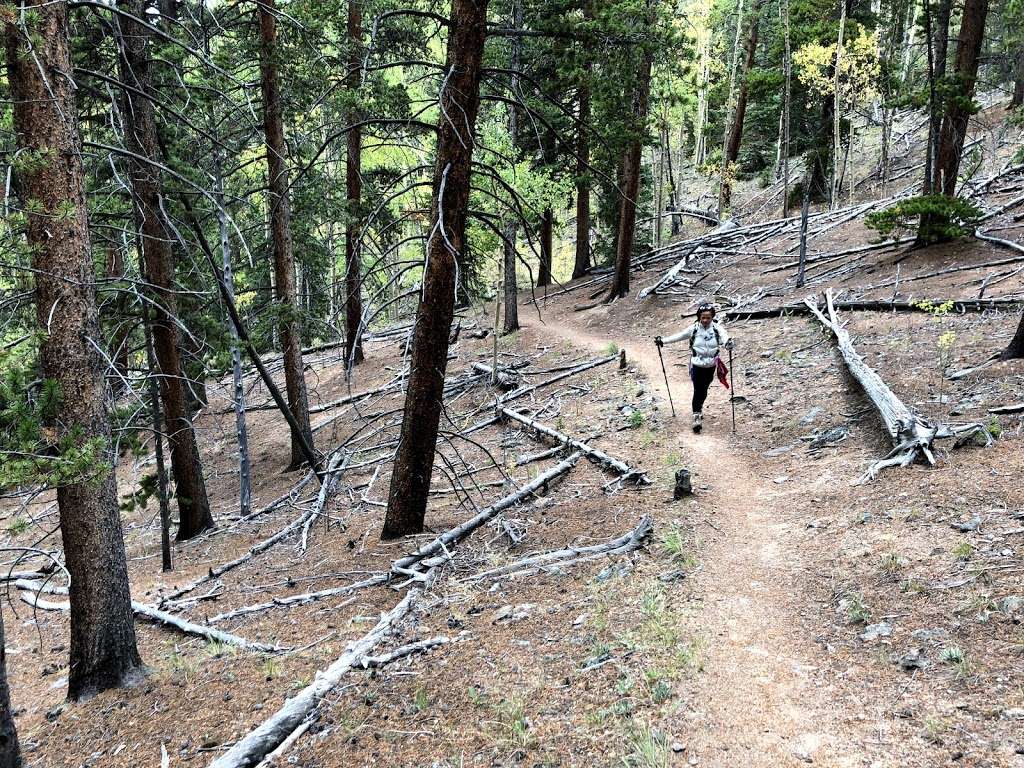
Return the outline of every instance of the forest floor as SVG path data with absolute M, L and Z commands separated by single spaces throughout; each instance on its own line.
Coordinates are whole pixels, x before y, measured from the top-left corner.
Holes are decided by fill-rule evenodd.
M 635 486 L 584 460 L 535 500 L 510 510 L 457 546 L 411 615 L 380 651 L 443 634 L 453 642 L 377 670 L 351 671 L 321 705 L 318 717 L 279 766 L 706 766 L 1023 767 L 1024 759 L 1024 416 L 990 416 L 988 408 L 1022 401 L 1024 361 L 997 363 L 953 381 L 940 370 L 973 367 L 1007 345 L 1020 309 L 961 314 L 843 312 L 858 349 L 904 401 L 935 422 L 984 422 L 1000 435 L 991 447 L 942 445 L 936 466 L 887 470 L 869 484 L 853 484 L 890 446 L 883 427 L 815 319 L 798 316 L 728 323 L 736 345 L 737 429 L 732 433 L 728 394 L 713 384 L 702 435 L 691 433 L 685 344 L 664 348 L 677 418 L 672 418 L 653 336 L 679 330 L 705 296 L 761 307 L 793 302 L 828 286 L 864 297 L 891 297 L 899 263 L 902 298 L 975 298 L 981 281 L 1007 267 L 982 267 L 1014 253 L 974 241 L 916 251 L 870 251 L 848 272 L 794 289 L 792 270 L 767 272 L 790 261 L 791 239 L 759 243 L 756 253 L 710 255 L 691 264 L 701 288 L 635 301 L 637 290 L 656 281 L 663 268 L 637 274 L 631 297 L 578 312 L 586 292 L 579 290 L 521 307 L 522 331 L 499 340 L 499 357 L 527 383 L 538 383 L 567 365 L 626 350 L 627 368 L 606 364 L 560 381 L 510 404 L 647 472 L 651 485 Z M 380 586 L 291 606 L 278 606 L 215 623 L 248 639 L 292 648 L 276 655 L 240 651 L 137 622 L 141 654 L 151 671 L 139 686 L 65 706 L 67 617 L 60 612 L 34 611 L 9 593 L 7 660 L 19 731 L 30 766 L 157 766 L 166 748 L 170 766 L 205 765 L 299 690 L 402 598 L 405 590 Z M 430 509 L 430 536 L 383 544 L 378 538 L 391 468 L 370 463 L 397 434 L 402 394 L 396 386 L 362 402 L 313 415 L 320 450 L 348 441 L 351 460 L 303 552 L 295 535 L 191 593 L 175 610 L 198 622 L 263 601 L 357 582 L 499 497 L 559 459 L 517 462 L 549 446 L 509 422 L 484 427 L 465 441 L 454 434 L 492 414 L 494 394 L 467 366 L 492 359 L 492 338 L 473 339 L 468 331 L 491 324 L 482 307 L 465 315 L 448 378 L 465 386 L 447 402 L 449 431 Z M 161 575 L 156 504 L 124 512 L 134 598 L 152 603 L 275 533 L 301 514 L 318 492 L 310 483 L 291 500 L 249 520 L 238 521 L 233 422 L 225 387 L 211 383 L 211 402 L 197 422 L 219 529 L 175 548 L 175 572 Z M 401 345 L 394 339 L 368 342 L 366 362 L 348 383 L 336 349 L 309 355 L 309 382 L 314 404 L 387 386 L 402 369 Z M 605 541 L 632 530 L 645 514 L 653 518 L 654 534 L 634 553 L 515 578 L 469 578 L 530 554 Z M 276 411 L 250 411 L 257 509 L 294 488 L 301 475 L 282 473 L 289 437 Z M 54 499 L 45 494 L 3 507 L 7 545 L 56 549 Z M 854 220 L 815 239 L 817 253 L 867 242 L 870 234 Z M 123 497 L 152 469 L 152 458 L 126 456 L 118 472 Z M 673 474 L 683 467 L 693 472 L 695 495 L 673 502 Z M 1019 272 L 1003 279 L 985 295 L 1022 297 L 1024 280 Z M 977 268 L 920 280 L 906 280 L 954 265 Z M 461 475 L 469 493 L 451 493 L 453 474 Z M 259 406 L 267 394 L 254 385 L 248 402 Z

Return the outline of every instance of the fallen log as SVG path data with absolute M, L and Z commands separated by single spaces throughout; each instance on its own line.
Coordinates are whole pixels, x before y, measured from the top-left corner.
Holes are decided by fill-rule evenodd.
M 421 590 L 413 589 L 390 611 L 383 615 L 373 629 L 365 635 L 349 643 L 346 649 L 328 668 L 317 673 L 313 682 L 287 701 L 280 709 L 271 715 L 256 728 L 237 741 L 229 750 L 209 764 L 209 768 L 251 768 L 259 763 L 281 744 L 313 714 L 323 699 L 335 688 L 346 673 L 352 669 L 392 632 L 396 624 L 408 614 L 421 594 Z
M 812 310 L 806 302 L 758 309 L 725 309 L 720 313 L 727 319 L 736 321 L 811 314 Z M 918 302 L 908 301 L 864 300 L 834 301 L 834 308 L 838 311 L 916 312 L 927 312 Z M 952 310 L 959 314 L 997 309 L 1014 309 L 1024 304 L 1024 299 L 1010 298 L 997 298 L 993 299 L 960 299 L 952 300 Z M 946 303 L 941 299 L 931 299 L 932 304 Z
M 808 298 L 805 303 L 825 328 L 835 336 L 839 350 L 850 373 L 859 383 L 881 417 L 894 447 L 886 457 L 872 464 L 858 482 L 866 482 L 876 477 L 879 472 L 888 467 L 909 465 L 922 457 L 931 465 L 935 464 L 932 446 L 935 439 L 966 437 L 983 433 L 987 445 L 991 444 L 991 438 L 983 424 L 976 423 L 959 426 L 933 425 L 905 405 L 891 390 L 880 376 L 867 364 L 856 350 L 849 333 L 840 325 L 830 290 L 825 293 L 828 318 L 819 309 L 816 298 Z
M 1012 414 L 1024 412 L 1024 403 L 1017 403 L 1019 404 L 1008 405 L 989 408 L 988 413 L 996 415 L 1001 414 Z
M 582 441 L 577 440 L 521 413 L 501 405 L 497 405 L 498 414 L 523 424 L 538 433 L 558 441 L 560 443 L 582 453 L 595 463 L 618 473 L 623 481 L 634 479 L 640 484 L 650 484 L 649 480 L 644 472 L 629 465 Z
M 287 650 L 287 648 L 250 641 L 237 635 L 185 620 L 160 610 L 152 606 L 132 599 L 131 605 L 135 615 L 174 629 L 185 634 L 203 638 L 209 641 L 253 651 L 276 653 Z M 67 587 L 26 580 L 16 580 L 13 585 L 24 593 L 22 599 L 33 607 L 46 610 L 70 611 L 70 603 L 46 602 L 37 596 L 42 592 L 66 595 L 70 592 Z
M 639 548 L 653 530 L 653 524 L 650 516 L 644 516 L 636 527 L 622 536 L 600 544 L 581 547 L 571 547 L 525 558 L 509 564 L 478 573 L 469 577 L 464 581 L 477 581 L 490 578 L 503 577 L 510 578 L 555 568 L 559 568 L 613 555 L 624 554 Z

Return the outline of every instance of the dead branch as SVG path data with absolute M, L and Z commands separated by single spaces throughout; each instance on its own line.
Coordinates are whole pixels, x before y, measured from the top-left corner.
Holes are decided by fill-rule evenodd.
M 185 634 L 200 637 L 208 641 L 254 651 L 276 653 L 287 649 L 282 647 L 253 642 L 234 634 L 191 622 L 172 615 L 147 604 L 132 600 L 131 604 L 134 613 L 155 623 L 173 628 Z M 46 584 L 37 581 L 19 580 L 13 583 L 22 593 L 22 599 L 31 606 L 44 610 L 70 611 L 70 604 L 44 601 L 37 596 L 42 592 L 57 594 L 69 594 L 68 587 Z
M 637 469 L 593 447 L 582 441 L 578 441 L 515 410 L 498 405 L 497 410 L 498 414 L 506 418 L 512 419 L 529 427 L 536 432 L 555 440 L 562 444 L 582 453 L 590 460 L 621 475 L 623 482 L 634 478 L 638 484 L 649 484 L 650 481 L 642 470 Z
M 279 710 L 271 715 L 259 726 L 240 739 L 225 753 L 210 763 L 209 768 L 250 768 L 256 765 L 281 744 L 314 713 L 323 698 L 333 690 L 347 672 L 355 667 L 386 637 L 392 633 L 395 627 L 410 611 L 422 593 L 420 589 L 413 589 L 390 611 L 384 614 L 372 630 L 349 644 L 346 649 L 328 668 L 317 673 L 313 682 L 287 701 Z
M 650 516 L 644 516 L 636 527 L 624 535 L 600 544 L 582 547 L 571 547 L 525 558 L 504 566 L 481 572 L 468 577 L 465 581 L 475 581 L 498 577 L 513 577 L 531 574 L 541 571 L 552 570 L 604 557 L 627 553 L 639 548 L 653 530 L 653 524 Z

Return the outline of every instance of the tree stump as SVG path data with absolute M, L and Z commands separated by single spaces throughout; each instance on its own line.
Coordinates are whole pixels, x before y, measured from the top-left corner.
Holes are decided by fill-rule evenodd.
M 682 469 L 675 472 L 675 477 L 674 500 L 678 500 L 693 493 L 690 470 Z

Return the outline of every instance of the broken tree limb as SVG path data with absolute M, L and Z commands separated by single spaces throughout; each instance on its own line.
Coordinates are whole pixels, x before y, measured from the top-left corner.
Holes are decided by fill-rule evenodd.
M 563 461 L 544 472 L 514 492 L 482 510 L 470 519 L 442 534 L 432 541 L 408 555 L 394 561 L 389 571 L 352 584 L 279 598 L 235 609 L 209 618 L 209 623 L 216 623 L 280 606 L 299 605 L 330 597 L 348 594 L 364 588 L 386 584 L 396 576 L 407 577 L 420 582 L 425 574 L 413 568 L 434 555 L 443 555 L 436 562 L 430 561 L 432 567 L 447 559 L 449 548 L 503 511 L 542 491 L 546 486 L 572 469 L 582 456 L 582 452 L 576 452 Z
M 253 651 L 275 653 L 287 650 L 286 648 L 250 641 L 237 635 L 194 623 L 167 613 L 147 604 L 132 599 L 131 604 L 134 614 L 176 630 L 184 634 L 200 637 L 209 641 Z M 68 594 L 68 588 L 57 585 L 50 585 L 35 581 L 19 580 L 13 584 L 23 592 L 22 599 L 34 607 L 45 610 L 70 611 L 70 604 L 44 601 L 37 596 L 42 592 L 53 594 Z
M 623 481 L 635 479 L 638 484 L 650 484 L 649 480 L 644 472 L 629 465 L 582 441 L 577 440 L 519 412 L 498 404 L 497 411 L 500 415 L 523 424 L 538 433 L 544 435 L 585 455 L 592 461 L 619 474 Z
M 330 597 L 348 594 L 356 590 L 385 583 L 388 575 L 385 574 L 340 587 L 336 587 L 300 594 L 277 598 L 267 601 L 234 609 L 209 618 L 208 623 L 213 624 L 278 607 L 283 607 L 306 604 L 318 600 Z
M 887 456 L 871 465 L 860 482 L 870 481 L 886 467 L 907 466 L 922 457 L 930 464 L 936 463 L 931 447 L 936 438 L 960 437 L 981 433 L 986 436 L 986 444 L 990 444 L 991 438 L 983 425 L 977 423 L 960 426 L 933 425 L 907 407 L 889 388 L 879 374 L 868 365 L 856 350 L 849 334 L 839 323 L 830 289 L 826 293 L 827 318 L 819 309 L 816 298 L 807 298 L 807 305 L 823 326 L 832 332 L 836 339 L 839 350 L 851 374 L 859 383 L 881 417 L 894 447 Z
M 436 647 L 454 642 L 451 638 L 444 636 L 437 636 L 405 645 L 388 653 L 377 656 L 366 656 L 359 660 L 358 665 L 364 669 L 382 667 L 395 661 L 419 653 L 423 653 Z
M 208 573 L 201 577 L 161 598 L 160 604 L 165 605 L 176 600 L 200 586 L 230 571 L 270 548 L 296 531 L 303 528 L 308 520 L 317 514 L 319 507 L 315 505 L 307 509 L 297 518 L 273 535 L 255 545 L 242 555 L 237 558 L 210 569 Z M 320 497 L 324 492 L 321 487 Z
M 328 668 L 317 673 L 313 682 L 285 703 L 279 710 L 271 715 L 256 728 L 240 739 L 225 753 L 210 763 L 209 768 L 249 768 L 255 766 L 299 728 L 316 709 L 325 696 L 336 687 L 344 675 L 352 669 L 378 645 L 410 611 L 421 594 L 421 590 L 413 589 L 392 609 L 383 615 L 373 629 L 365 635 L 349 643 L 346 649 Z
M 447 531 L 408 555 L 398 559 L 393 563 L 392 572 L 405 574 L 408 569 L 424 560 L 440 553 L 447 553 L 447 549 L 481 526 L 501 512 L 521 502 L 545 488 L 556 479 L 568 473 L 583 455 L 583 451 L 577 449 L 573 454 L 527 483 L 513 493 L 492 504 L 461 524 Z
M 509 564 L 472 575 L 465 581 L 475 581 L 498 577 L 513 577 L 530 574 L 553 568 L 558 568 L 604 557 L 627 553 L 640 547 L 653 530 L 653 524 L 650 516 L 644 516 L 636 527 L 624 535 L 600 544 L 581 547 L 571 547 L 525 558 Z

